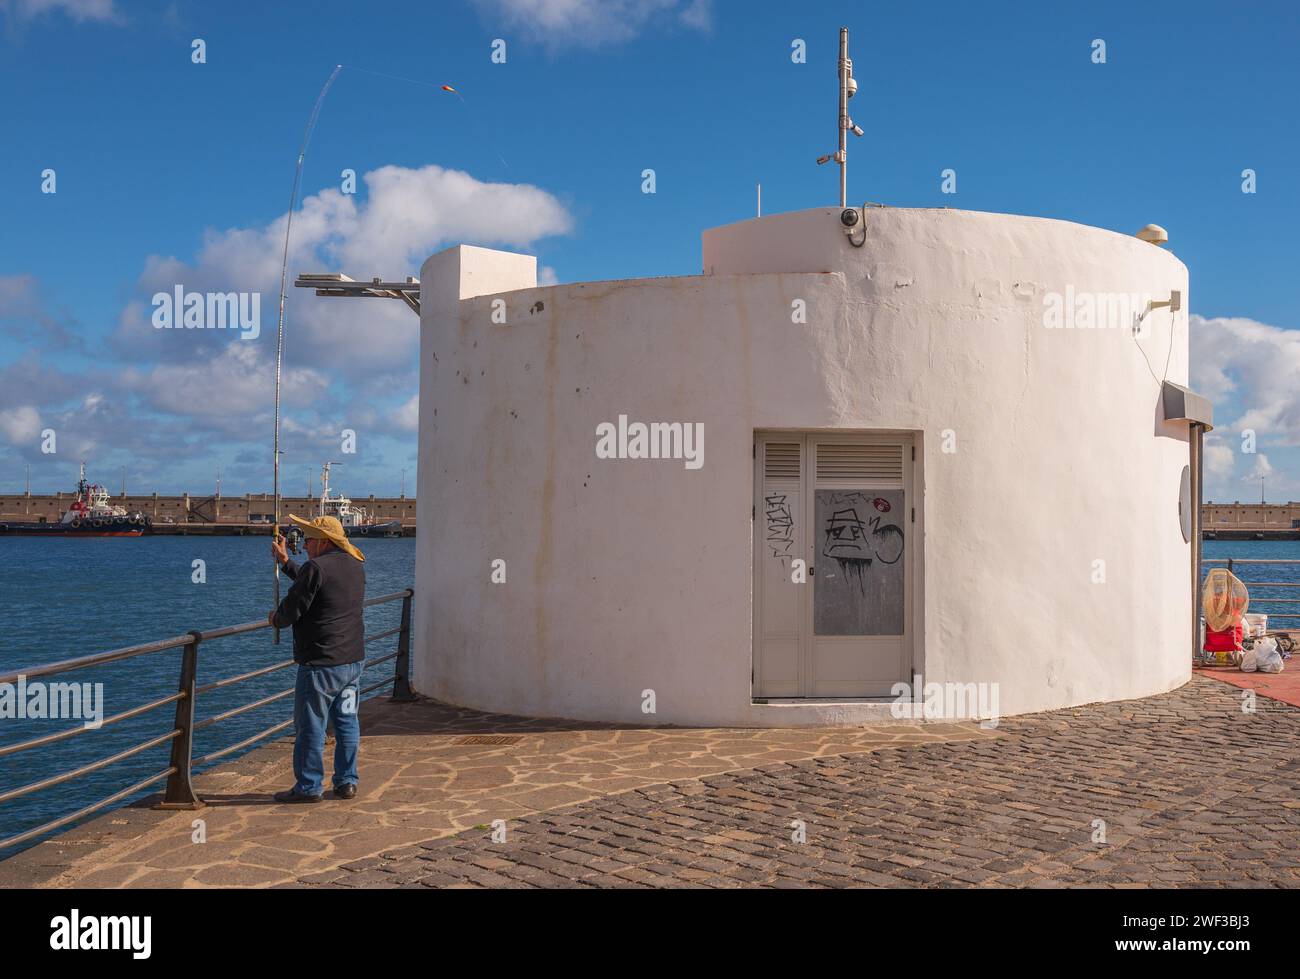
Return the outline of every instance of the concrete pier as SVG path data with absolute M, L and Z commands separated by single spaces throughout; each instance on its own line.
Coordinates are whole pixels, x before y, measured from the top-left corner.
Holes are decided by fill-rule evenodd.
M 0 863 L 2 887 L 715 887 L 960 886 L 1247 887 L 1300 885 L 1300 754 L 1300 709 L 1262 694 L 1254 712 L 1244 713 L 1235 687 L 1197 675 L 1181 689 L 1140 700 L 1091 705 L 1002 720 L 995 731 L 968 724 L 794 730 L 644 729 L 477 714 L 426 701 L 403 705 L 371 700 L 364 709 L 360 793 L 354 801 L 282 806 L 269 795 L 290 783 L 290 742 L 275 742 L 198 779 L 206 809 L 162 814 L 141 806 L 112 813 Z M 1093 840 L 1098 819 L 1106 824 L 1106 845 Z M 195 842 L 199 819 L 207 842 Z

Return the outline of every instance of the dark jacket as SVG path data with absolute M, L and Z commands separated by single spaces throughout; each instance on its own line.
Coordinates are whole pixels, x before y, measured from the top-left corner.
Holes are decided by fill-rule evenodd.
M 293 627 L 294 661 L 315 666 L 333 666 L 354 663 L 364 659 L 363 603 L 365 587 L 364 564 L 343 551 L 332 549 L 300 566 L 290 559 L 281 567 L 294 583 L 276 611 L 273 624 L 279 628 Z

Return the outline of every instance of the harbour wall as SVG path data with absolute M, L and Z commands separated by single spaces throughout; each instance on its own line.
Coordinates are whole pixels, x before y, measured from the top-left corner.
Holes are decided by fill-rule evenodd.
M 1300 540 L 1300 503 L 1292 502 L 1284 504 L 1243 504 L 1235 502 L 1231 504 L 1219 503 L 1207 503 L 1202 505 L 1202 527 L 1206 537 L 1225 540 L 1244 539 Z
M 273 508 L 272 494 L 247 494 L 243 496 L 203 497 L 184 494 L 177 496 L 151 494 L 143 495 L 112 496 L 111 502 L 133 512 L 137 510 L 151 516 L 155 524 L 223 525 L 233 532 L 238 525 L 252 525 L 246 528 L 254 533 L 260 524 L 269 521 Z M 1208 503 L 1202 505 L 1202 523 L 1206 536 L 1227 539 L 1253 538 L 1256 533 L 1264 533 L 1264 539 L 1300 539 L 1300 502 L 1262 504 Z M 57 521 L 68 508 L 74 493 L 0 495 L 0 522 Z M 415 498 L 390 498 L 370 496 L 353 500 L 378 520 L 399 520 L 408 532 L 416 526 Z M 317 513 L 319 498 L 282 497 L 282 512 L 303 515 Z M 186 531 L 198 531 L 198 525 Z
M 168 524 L 237 525 L 268 523 L 273 515 L 274 499 L 271 494 L 248 494 L 240 496 L 155 495 L 113 495 L 109 502 L 133 513 L 138 511 L 152 518 L 156 526 Z M 58 521 L 74 499 L 76 493 L 58 493 L 49 495 L 25 494 L 0 495 L 0 522 Z M 353 499 L 353 504 L 365 508 L 376 521 L 400 520 L 405 528 L 414 528 L 416 524 L 416 504 L 414 498 L 386 498 L 370 496 Z M 281 512 L 313 517 L 319 510 L 319 497 L 281 496 Z

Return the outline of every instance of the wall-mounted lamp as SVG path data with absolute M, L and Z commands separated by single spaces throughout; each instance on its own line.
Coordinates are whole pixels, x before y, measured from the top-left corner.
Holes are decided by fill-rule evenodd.
M 1152 310 L 1163 308 L 1169 308 L 1172 314 L 1181 310 L 1181 290 L 1172 290 L 1170 300 L 1160 301 L 1149 300 L 1145 310 L 1133 321 L 1133 336 L 1137 337 L 1141 332 L 1143 322 Z
M 1172 290 L 1170 299 L 1166 301 L 1151 301 L 1148 305 L 1148 310 L 1168 307 L 1172 313 L 1181 310 L 1181 290 Z

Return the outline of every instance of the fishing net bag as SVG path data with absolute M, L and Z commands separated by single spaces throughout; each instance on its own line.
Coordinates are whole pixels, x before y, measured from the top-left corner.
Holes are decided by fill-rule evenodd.
M 1239 622 L 1248 609 L 1249 599 L 1247 588 L 1235 575 L 1223 568 L 1215 568 L 1209 572 L 1203 589 L 1202 608 L 1207 628 L 1219 632 L 1231 629 Z

